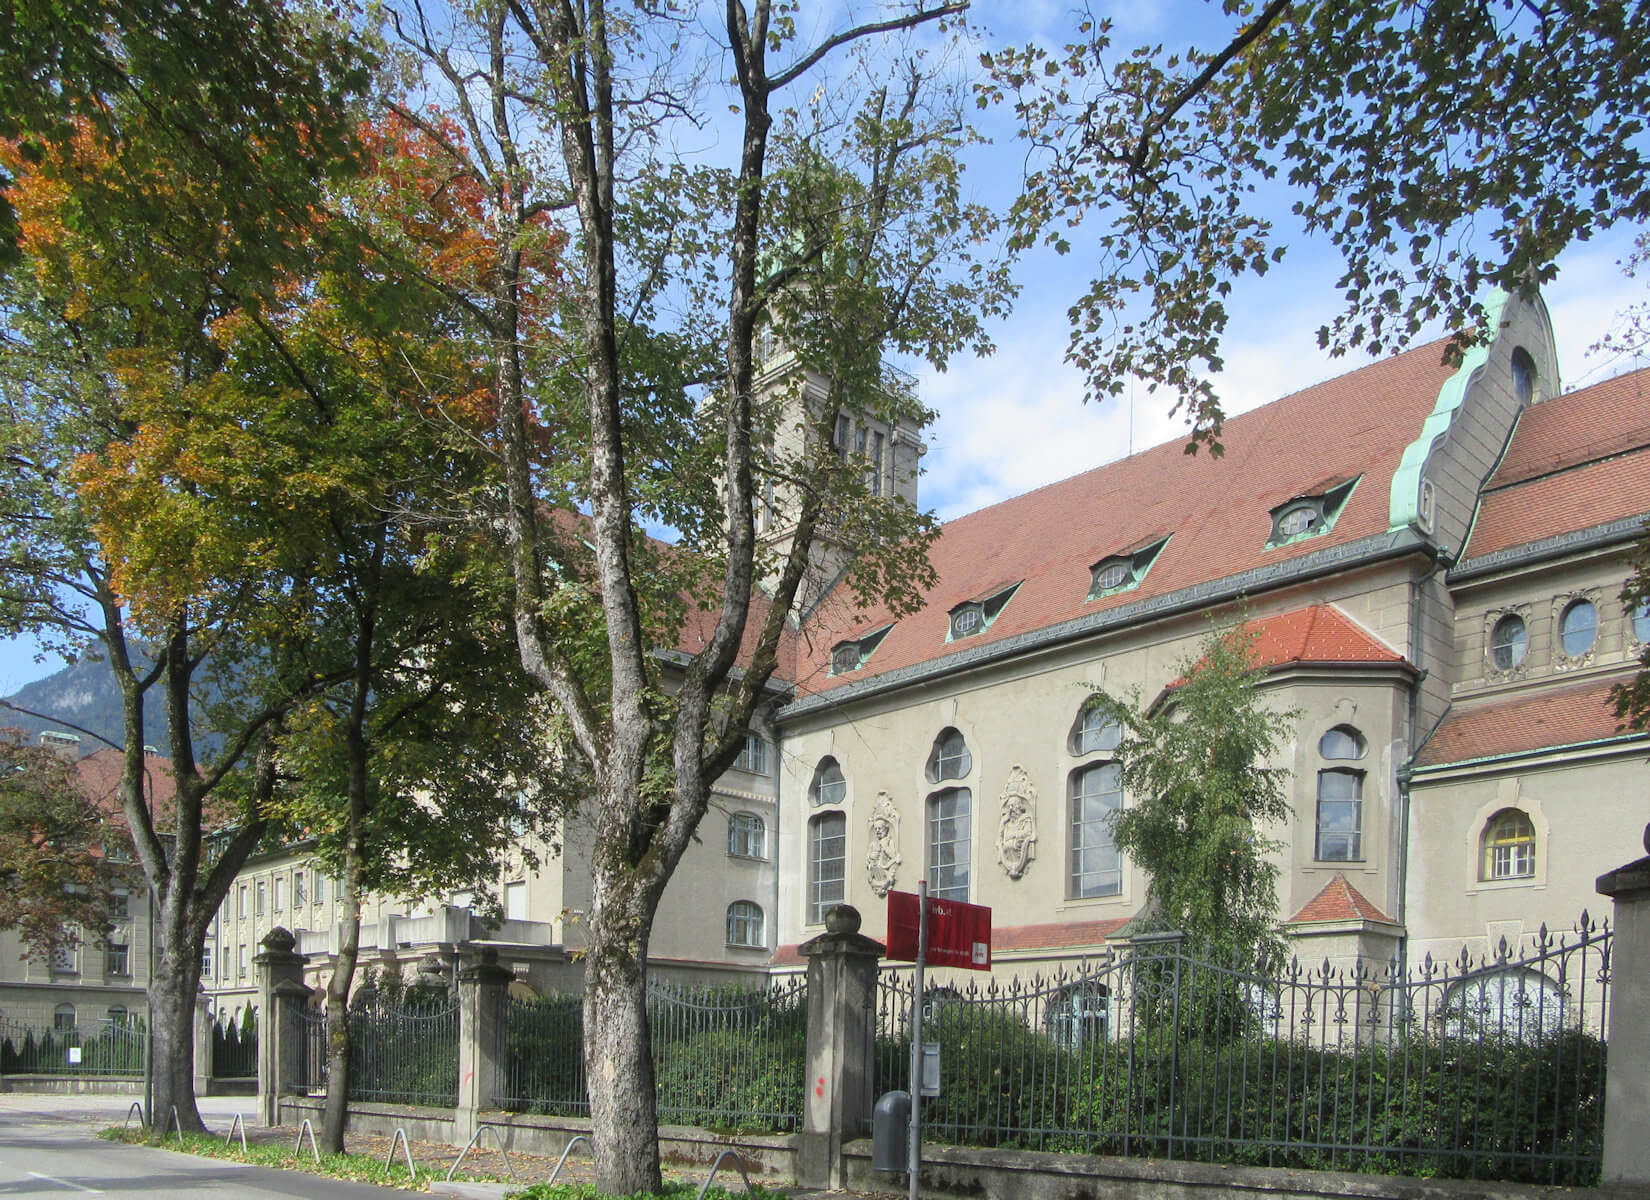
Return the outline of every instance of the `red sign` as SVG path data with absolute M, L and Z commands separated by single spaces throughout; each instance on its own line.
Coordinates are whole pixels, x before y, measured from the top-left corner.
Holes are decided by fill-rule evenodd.
M 929 965 L 989 971 L 991 964 L 991 908 L 984 906 L 930 897 L 928 901 L 928 948 L 925 962 Z M 912 893 L 890 891 L 888 895 L 887 954 L 891 960 L 916 961 L 919 944 L 919 897 Z

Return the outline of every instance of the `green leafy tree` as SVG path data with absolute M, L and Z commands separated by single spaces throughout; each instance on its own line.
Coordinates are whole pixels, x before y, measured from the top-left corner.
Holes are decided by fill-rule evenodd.
M 1120 724 L 1123 736 L 1117 750 L 1127 802 L 1112 818 L 1115 843 L 1150 880 L 1149 921 L 1159 928 L 1183 931 L 1193 943 L 1254 966 L 1274 966 L 1282 960 L 1283 942 L 1277 928 L 1276 856 L 1285 846 L 1267 831 L 1290 818 L 1286 769 L 1269 765 L 1290 737 L 1298 713 L 1271 711 L 1261 690 L 1251 655 L 1253 636 L 1240 627 L 1212 633 L 1180 667 L 1178 683 L 1156 705 L 1144 706 L 1138 694 L 1128 703 L 1098 692 L 1091 702 Z
M 707 24 L 663 8 L 529 2 L 473 5 L 464 22 L 428 18 L 416 2 L 388 6 L 390 38 L 417 58 L 420 75 L 455 97 L 466 146 L 458 147 L 408 102 L 397 109 L 487 194 L 499 258 L 474 288 L 433 280 L 491 345 L 499 407 L 518 651 L 592 777 L 581 815 L 594 829 L 583 1029 L 600 1186 L 618 1195 L 658 1188 L 657 1118 L 644 996 L 650 932 L 660 898 L 706 810 L 713 781 L 731 766 L 779 659 L 779 647 L 819 540 L 854 549 L 849 586 L 903 606 L 920 595 L 932 523 L 895 498 L 872 496 L 864 464 L 831 450 L 837 412 L 921 418 L 912 396 L 883 382 L 879 356 L 888 345 L 942 363 L 959 348 L 984 345 L 980 319 L 1007 295 L 1002 276 L 972 254 L 990 235 L 990 216 L 965 201 L 957 152 L 967 138 L 960 96 L 934 83 L 943 55 L 883 41 L 957 14 L 962 5 L 908 5 L 804 43 L 791 8 L 764 0 L 727 5 L 724 21 Z M 547 217 L 568 234 L 564 289 L 550 311 L 525 311 L 521 255 Z M 758 387 L 757 332 L 765 330 L 797 357 L 792 389 L 812 371 L 829 392 L 805 404 Z M 759 542 L 757 516 L 771 485 L 784 541 Z M 676 530 L 680 548 L 666 551 L 643 535 L 648 524 Z M 718 150 L 703 150 L 709 122 L 719 127 Z
M 1526 294 L 1553 277 L 1560 251 L 1615 224 L 1650 217 L 1644 114 L 1650 106 L 1650 49 L 1641 33 L 1650 14 L 1641 0 L 1396 0 L 1333 4 L 1233 0 L 1209 11 L 1210 44 L 1173 55 L 1158 46 L 1118 47 L 1109 23 L 1084 20 L 1062 50 L 1033 46 L 990 53 L 991 96 L 1011 100 L 1033 153 L 1024 196 L 1015 209 L 1018 241 L 1093 254 L 1095 279 L 1074 305 L 1069 358 L 1088 374 L 1090 398 L 1119 394 L 1132 376 L 1165 390 L 1191 423 L 1192 443 L 1218 449 L 1222 410 L 1215 382 L 1231 290 L 1240 276 L 1263 273 L 1285 253 L 1286 240 L 1261 207 L 1293 194 L 1295 215 L 1307 231 L 1325 236 L 1344 256 L 1344 308 L 1320 329 L 1320 341 L 1338 353 L 1357 346 L 1393 351 L 1435 321 L 1458 335 L 1457 348 L 1491 335 L 1484 303 L 1490 287 Z

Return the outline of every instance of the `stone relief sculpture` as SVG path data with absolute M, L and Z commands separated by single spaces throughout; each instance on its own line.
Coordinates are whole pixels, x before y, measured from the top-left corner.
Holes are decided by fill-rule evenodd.
M 898 813 L 888 792 L 882 790 L 877 796 L 869 818 L 870 846 L 866 860 L 867 881 L 876 895 L 882 897 L 894 886 L 902 859 L 898 849 L 900 824 Z
M 1020 880 L 1034 857 L 1037 837 L 1035 819 L 1036 791 L 1023 767 L 1017 764 L 1011 768 L 1007 784 L 1001 796 L 1001 815 L 997 839 L 998 862 L 1011 879 Z

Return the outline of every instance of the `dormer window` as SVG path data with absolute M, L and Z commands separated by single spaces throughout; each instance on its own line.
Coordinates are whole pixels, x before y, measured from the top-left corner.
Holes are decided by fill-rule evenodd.
M 1088 599 L 1092 600 L 1107 595 L 1133 588 L 1140 583 L 1167 542 L 1168 537 L 1154 537 L 1129 549 L 1106 557 L 1091 567 L 1091 586 Z
M 947 641 L 952 641 L 978 634 L 990 626 L 1011 598 L 1019 586 L 1018 582 L 1006 586 L 995 588 L 988 595 L 968 601 L 953 608 L 950 613 Z
M 838 643 L 832 650 L 830 673 L 834 676 L 852 672 L 860 668 L 868 659 L 892 627 L 891 624 L 854 639 L 848 639 Z
M 1296 496 L 1270 510 L 1273 526 L 1267 545 L 1273 547 L 1319 535 L 1331 529 L 1358 481 L 1358 476 L 1325 488 L 1321 493 Z

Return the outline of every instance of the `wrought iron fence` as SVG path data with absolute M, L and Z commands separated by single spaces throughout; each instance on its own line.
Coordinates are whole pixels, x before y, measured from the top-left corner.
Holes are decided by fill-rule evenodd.
M 758 989 L 682 987 L 658 981 L 650 983 L 647 1000 L 659 1119 L 714 1128 L 793 1130 L 800 1126 L 806 1064 L 806 989 L 804 980 L 793 977 Z M 589 1113 L 582 1044 L 582 999 L 556 995 L 543 999 L 509 1002 L 506 1019 L 509 1041 L 508 1096 L 495 1100 L 501 1107 L 564 1115 Z
M 350 1056 L 349 1100 L 443 1107 L 455 1107 L 458 1093 L 459 1011 L 456 999 L 447 996 L 426 1000 L 362 992 L 352 1001 L 349 1014 Z M 300 1020 L 300 1078 L 309 1092 L 323 1091 L 327 1083 L 327 1047 L 324 1009 L 304 1010 Z
M 1611 931 L 1584 916 L 1573 931 L 1558 937 L 1543 928 L 1516 948 L 1503 943 L 1483 959 L 1425 960 L 1406 973 L 1391 964 L 1292 966 L 1278 976 L 1262 975 L 1191 952 L 1176 935 L 1145 940 L 1067 973 L 981 984 L 936 971 L 926 991 L 924 1038 L 941 1044 L 942 1094 L 923 1103 L 925 1135 L 937 1141 L 1265 1165 L 1574 1184 L 1596 1181 L 1601 1160 Z M 877 1091 L 907 1086 L 912 977 L 909 968 L 883 969 L 878 985 Z
M 9 1020 L 0 1021 L 0 1074 L 75 1074 L 141 1077 L 144 1073 L 147 1050 L 147 1031 L 141 1020 L 131 1019 L 123 1021 L 101 1021 L 88 1028 L 36 1027 Z
M 800 1127 L 805 1092 L 807 1005 L 805 978 L 790 977 L 757 989 L 678 988 L 658 983 L 649 988 L 648 1005 L 660 1120 L 706 1127 L 791 1131 Z
M 213 1077 L 223 1079 L 240 1079 L 256 1077 L 258 1070 L 258 1029 L 255 1016 L 238 1021 L 231 1015 L 220 1011 L 214 1019 L 212 1033 L 212 1055 L 211 1064 Z

